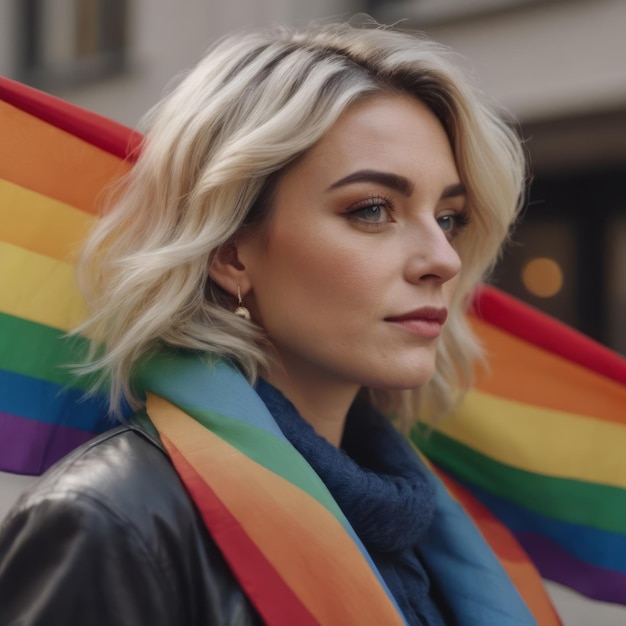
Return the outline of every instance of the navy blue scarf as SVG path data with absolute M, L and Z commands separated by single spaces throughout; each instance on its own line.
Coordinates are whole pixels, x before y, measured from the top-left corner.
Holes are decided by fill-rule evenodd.
M 319 475 L 367 549 L 383 578 L 411 626 L 442 626 L 446 623 L 442 615 L 441 602 L 419 557 L 418 542 L 432 522 L 435 507 L 434 490 L 427 470 L 402 436 L 362 398 L 357 398 L 347 417 L 341 449 L 337 449 L 315 431 L 300 415 L 291 402 L 266 381 L 259 380 L 255 388 L 287 438 Z

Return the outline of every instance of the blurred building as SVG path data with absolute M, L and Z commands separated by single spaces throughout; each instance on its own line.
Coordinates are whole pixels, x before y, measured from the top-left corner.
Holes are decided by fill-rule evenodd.
M 205 0 L 0 0 L 0 74 L 13 77 L 128 125 L 135 126 L 142 115 L 159 100 L 164 90 L 176 75 L 192 66 L 214 40 L 231 31 L 246 25 L 274 23 L 304 24 L 313 19 L 347 16 L 354 12 L 352 0 Z
M 385 23 L 397 23 L 422 30 L 458 51 L 485 90 L 519 120 L 531 161 L 532 183 L 523 220 L 493 279 L 498 286 L 626 354 L 626 198 L 622 192 L 626 171 L 626 4 L 623 0 L 321 0 L 185 0 L 13 0 L 0 3 L 0 71 L 132 126 L 160 97 L 171 78 L 192 65 L 215 38 L 244 25 L 271 22 L 303 24 L 313 19 L 343 18 L 363 10 Z
M 364 10 L 385 24 L 401 21 L 408 28 L 416 28 L 453 47 L 482 86 L 520 122 L 532 165 L 532 182 L 524 218 L 493 279 L 495 284 L 626 354 L 626 196 L 621 192 L 626 173 L 626 3 L 621 0 L 315 0 L 188 0 L 8 0 L 0 4 L 0 71 L 134 127 L 144 112 L 158 100 L 171 78 L 192 65 L 215 38 L 244 25 L 271 22 L 303 24 L 313 19 L 343 18 Z

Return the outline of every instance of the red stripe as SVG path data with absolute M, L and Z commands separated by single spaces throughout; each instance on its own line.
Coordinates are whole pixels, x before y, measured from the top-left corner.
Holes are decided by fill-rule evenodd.
M 626 384 L 626 359 L 579 332 L 522 302 L 491 287 L 483 285 L 476 292 L 473 306 L 475 314 L 480 318 L 536 346 L 622 384 Z
M 135 161 L 138 157 L 143 136 L 134 130 L 101 116 L 48 94 L 4 77 L 0 77 L 0 99 L 48 123 L 122 159 Z
M 178 450 L 173 443 L 160 433 L 161 438 L 168 451 L 176 469 L 197 506 L 210 533 L 217 543 L 249 599 L 267 624 L 274 626 L 316 626 L 317 622 L 298 598 L 248 536 L 237 520 L 222 503 L 214 492 Z

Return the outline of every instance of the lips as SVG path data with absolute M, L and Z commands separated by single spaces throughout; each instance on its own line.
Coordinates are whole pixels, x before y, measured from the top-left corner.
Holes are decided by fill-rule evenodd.
M 412 333 L 427 338 L 433 338 L 438 337 L 447 318 L 447 312 L 446 308 L 428 307 L 421 308 L 398 316 L 386 317 L 385 321 L 392 323 Z
M 397 322 L 401 322 L 411 320 L 421 320 L 434 321 L 442 325 L 444 324 L 447 318 L 447 311 L 445 308 L 427 307 L 423 307 L 421 308 L 402 315 L 385 318 L 386 321 Z

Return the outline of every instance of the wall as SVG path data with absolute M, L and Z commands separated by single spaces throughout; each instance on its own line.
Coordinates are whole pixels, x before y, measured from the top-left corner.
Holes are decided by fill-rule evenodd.
M 387 22 L 410 16 L 407 24 L 425 29 L 434 39 L 447 44 L 466 58 L 466 65 L 475 72 L 483 88 L 524 122 L 626 105 L 626 39 L 623 35 L 626 22 L 626 3 L 621 0 L 587 0 L 547 1 L 524 4 L 506 3 L 513 7 L 456 20 L 435 21 L 419 19 L 419 2 L 383 3 L 376 16 Z

